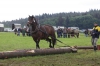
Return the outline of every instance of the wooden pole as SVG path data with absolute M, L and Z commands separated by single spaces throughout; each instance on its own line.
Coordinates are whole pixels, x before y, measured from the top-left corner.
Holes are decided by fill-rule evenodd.
M 74 46 L 74 48 L 79 49 L 93 49 L 93 46 Z
M 66 53 L 73 52 L 77 52 L 77 49 L 73 48 L 75 49 L 68 47 L 64 47 L 60 48 L 56 48 L 42 49 L 34 49 L 20 50 L 10 51 L 0 52 L 0 59 L 4 59 L 17 57 L 30 56 L 43 55 L 56 54 Z

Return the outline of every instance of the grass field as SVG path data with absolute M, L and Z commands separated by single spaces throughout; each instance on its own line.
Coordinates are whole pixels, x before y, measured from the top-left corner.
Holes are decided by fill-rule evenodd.
M 49 55 L 41 56 L 37 56 L 31 57 L 33 56 L 18 58 L 2 59 L 0 59 L 0 66 L 100 66 L 100 50 L 99 50 L 96 52 L 93 51 L 93 49 L 89 50 L 78 50 L 78 52 L 76 53 L 69 53 L 61 54 Z M 32 41 L 32 37 L 27 37 L 29 36 L 23 37 L 22 35 L 20 36 L 13 35 L 15 34 L 11 32 L 0 32 L 0 51 L 14 50 L 25 49 L 35 49 L 35 44 L 33 40 Z M 80 37 L 78 38 L 58 38 L 58 39 L 70 46 L 91 46 L 91 37 L 85 37 L 84 34 L 80 34 Z M 49 48 L 49 43 L 43 40 L 41 40 L 40 45 L 41 48 Z M 66 46 L 64 44 L 57 42 L 57 44 L 55 47 L 59 47 L 57 45 L 62 46 Z M 98 41 L 98 44 L 100 44 L 100 38 Z

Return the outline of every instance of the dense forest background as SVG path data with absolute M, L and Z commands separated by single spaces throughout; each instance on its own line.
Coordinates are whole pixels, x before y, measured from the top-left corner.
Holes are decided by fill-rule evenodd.
M 45 24 L 49 24 L 53 26 L 57 26 L 72 27 L 80 27 L 78 28 L 83 29 L 92 28 L 93 27 L 93 23 L 98 23 L 100 26 L 100 10 L 92 9 L 87 12 L 71 12 L 67 13 L 63 12 L 61 13 L 49 14 L 45 13 L 41 15 L 38 15 L 34 16 L 36 17 L 38 22 L 42 25 Z M 23 18 L 25 19 L 21 18 L 20 19 L 12 20 L 13 21 L 8 21 L 0 22 L 1 23 L 3 23 L 5 27 L 7 27 L 11 28 L 12 24 L 17 23 L 22 25 L 23 28 L 24 24 L 25 26 L 28 20 L 28 18 Z

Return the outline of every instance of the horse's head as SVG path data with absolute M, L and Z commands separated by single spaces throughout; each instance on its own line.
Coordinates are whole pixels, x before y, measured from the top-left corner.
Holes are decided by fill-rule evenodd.
M 28 19 L 28 24 L 26 25 L 37 25 L 37 23 L 36 18 L 32 15 L 33 16 L 29 16 Z

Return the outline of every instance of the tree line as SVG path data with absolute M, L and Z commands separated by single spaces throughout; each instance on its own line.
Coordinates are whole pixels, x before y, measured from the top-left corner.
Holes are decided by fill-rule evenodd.
M 53 26 L 57 26 L 72 27 L 80 27 L 78 28 L 83 29 L 92 28 L 93 27 L 93 23 L 98 23 L 100 26 L 100 10 L 94 9 L 92 9 L 87 12 L 71 12 L 67 13 L 63 12 L 61 13 L 49 14 L 45 13 L 41 15 L 35 15 L 36 18 L 39 23 L 39 24 L 43 25 L 44 24 L 49 24 Z M 22 19 L 18 19 L 10 21 L 6 21 L 2 22 L 5 26 L 6 27 L 10 27 L 11 29 L 11 25 L 14 23 L 18 23 L 22 24 L 22 28 L 25 24 L 26 26 L 26 24 L 28 20 L 28 18 L 20 18 Z

